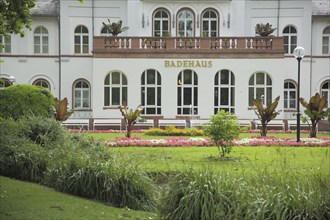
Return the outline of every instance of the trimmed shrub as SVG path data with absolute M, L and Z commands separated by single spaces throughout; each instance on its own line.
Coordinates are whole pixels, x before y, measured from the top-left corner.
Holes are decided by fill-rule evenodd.
M 165 129 L 155 128 L 151 128 L 146 131 L 145 132 L 146 135 L 165 136 L 203 136 L 204 134 L 205 133 L 201 130 L 194 128 L 179 129 L 174 126 L 166 126 L 166 128 Z
M 53 117 L 54 113 L 54 96 L 46 89 L 42 87 L 24 84 L 18 84 L 6 88 L 0 91 L 0 117 L 17 119 L 26 115 L 27 114 L 32 114 L 38 116 L 49 117 Z

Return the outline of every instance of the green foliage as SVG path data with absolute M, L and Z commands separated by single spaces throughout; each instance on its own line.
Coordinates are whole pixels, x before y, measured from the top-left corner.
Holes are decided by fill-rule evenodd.
M 55 119 L 58 121 L 64 121 L 68 119 L 73 113 L 73 110 L 69 111 L 68 110 L 68 101 L 66 97 L 62 100 L 58 100 L 56 97 L 55 100 L 55 106 L 54 104 L 55 110 Z
M 53 95 L 46 89 L 42 87 L 24 84 L 16 84 L 6 88 L 0 91 L 0 117 L 17 119 L 24 116 L 28 114 L 32 114 L 38 116 L 49 117 L 53 117 L 53 113 L 54 99 Z
M 268 23 L 264 24 L 262 23 L 260 23 L 256 25 L 255 30 L 256 34 L 258 34 L 263 37 L 268 36 L 274 32 L 277 28 L 272 28 L 272 25 Z
M 212 122 L 204 127 L 204 130 L 205 134 L 211 138 L 217 146 L 219 150 L 219 154 L 221 158 L 224 158 L 226 154 L 230 153 L 233 139 L 238 137 L 239 136 L 240 128 L 239 123 L 236 116 L 235 116 L 229 112 L 223 111 L 225 110 L 219 110 L 216 115 L 213 115 L 210 120 Z
M 121 20 L 117 22 L 112 22 L 108 19 L 109 24 L 107 24 L 103 22 L 104 27 L 106 27 L 109 32 L 110 33 L 114 36 L 116 37 L 117 36 L 121 33 L 129 29 L 129 27 L 122 27 L 122 20 Z
M 277 107 L 279 102 L 280 96 L 279 96 L 277 97 L 276 97 L 273 103 L 269 103 L 266 107 L 264 107 L 262 102 L 258 99 L 254 99 L 253 102 L 253 106 L 254 104 L 255 108 L 254 110 L 259 119 L 260 119 L 262 127 L 261 128 L 261 136 L 266 136 L 267 134 L 267 124 L 272 120 L 276 118 L 279 113 L 279 111 L 275 111 L 276 107 Z
M 166 128 L 165 129 L 155 128 L 151 128 L 147 130 L 144 132 L 146 135 L 150 135 L 169 136 L 203 136 L 204 134 L 203 130 L 200 130 L 196 128 L 189 128 L 181 129 L 177 128 L 174 126 L 166 126 Z
M 128 108 L 125 103 L 123 106 L 119 106 L 119 109 L 121 113 L 124 118 L 126 125 L 126 131 L 127 129 L 126 137 L 130 138 L 131 136 L 131 131 L 134 125 L 139 118 L 140 115 L 143 110 L 143 106 L 142 108 L 141 105 L 136 108 L 135 110 L 131 109 L 128 110 Z
M 328 116 L 329 116 L 330 112 L 330 108 L 325 109 L 327 103 L 327 99 L 326 96 L 321 97 L 319 93 L 316 93 L 315 95 L 311 97 L 308 103 L 302 98 L 299 99 L 300 103 L 302 104 L 305 109 L 304 113 L 308 116 L 311 122 L 310 133 L 310 137 L 316 137 L 317 131 L 316 127 L 319 121 Z
M 5 35 L 9 33 L 19 34 L 22 38 L 24 35 L 24 28 L 31 29 L 31 23 L 32 25 L 31 16 L 31 10 L 35 5 L 35 0 L 3 0 L 5 1 L 0 1 L 0 35 Z
M 170 184 L 167 190 L 162 197 L 160 208 L 160 212 L 162 219 L 199 219 L 203 220 L 222 219 L 328 219 L 330 216 L 330 200 L 328 196 L 330 192 L 329 179 L 315 174 L 305 176 L 303 181 L 295 175 L 291 179 L 284 175 L 279 176 L 268 173 L 268 169 L 265 169 L 256 176 L 250 176 L 236 177 L 232 175 L 215 173 L 210 172 L 206 170 L 198 171 L 191 170 L 180 173 Z

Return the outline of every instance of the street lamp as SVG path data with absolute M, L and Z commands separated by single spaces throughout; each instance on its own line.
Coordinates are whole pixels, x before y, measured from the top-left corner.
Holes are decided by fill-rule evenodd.
M 297 142 L 300 142 L 300 107 L 299 103 L 300 93 L 300 62 L 304 56 L 305 54 L 305 49 L 303 47 L 299 46 L 294 49 L 293 53 L 298 62 L 298 78 L 297 87 L 298 85 L 297 92 Z
M 12 85 L 15 81 L 15 77 L 14 76 L 10 76 L 8 79 Z

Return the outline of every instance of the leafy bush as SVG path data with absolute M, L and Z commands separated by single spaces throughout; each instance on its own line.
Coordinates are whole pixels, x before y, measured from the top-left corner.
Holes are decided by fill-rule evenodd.
M 54 98 L 52 94 L 46 89 L 42 87 L 30 85 L 21 84 L 17 84 L 6 88 L 0 91 L 0 117 L 17 119 L 31 113 L 37 116 L 49 117 L 53 117 L 54 112 L 53 111 L 54 102 Z
M 146 135 L 150 135 L 169 136 L 203 136 L 204 134 L 205 133 L 201 130 L 194 128 L 179 129 L 174 126 L 166 126 L 166 128 L 165 129 L 155 128 L 151 128 L 146 131 L 145 132 Z
M 214 142 L 217 146 L 218 148 L 220 158 L 224 158 L 226 154 L 230 153 L 233 139 L 238 137 L 239 136 L 240 128 L 239 123 L 236 116 L 235 116 L 229 112 L 223 111 L 225 110 L 219 110 L 216 115 L 214 115 L 210 118 L 211 123 L 204 126 L 204 130 L 205 134 L 209 136 Z
M 286 176 L 278 176 L 273 173 L 269 173 L 266 169 L 254 176 L 237 177 L 226 174 L 217 174 L 206 171 L 198 171 L 191 170 L 178 174 L 170 184 L 167 191 L 163 194 L 160 205 L 160 214 L 163 219 L 225 219 L 329 219 L 330 215 L 330 200 L 329 196 L 330 190 L 329 178 L 321 176 L 315 173 L 300 178 L 294 175 L 289 175 L 293 178 L 286 178 Z

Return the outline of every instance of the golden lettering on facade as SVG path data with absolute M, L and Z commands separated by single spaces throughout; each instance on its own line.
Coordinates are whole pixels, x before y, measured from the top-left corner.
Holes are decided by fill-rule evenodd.
M 193 67 L 200 68 L 211 68 L 213 65 L 212 61 L 210 59 L 209 61 L 205 60 L 175 60 L 177 61 L 169 60 L 165 60 L 164 63 L 164 67 L 169 68 L 176 68 L 180 67 L 189 68 L 195 68 Z

